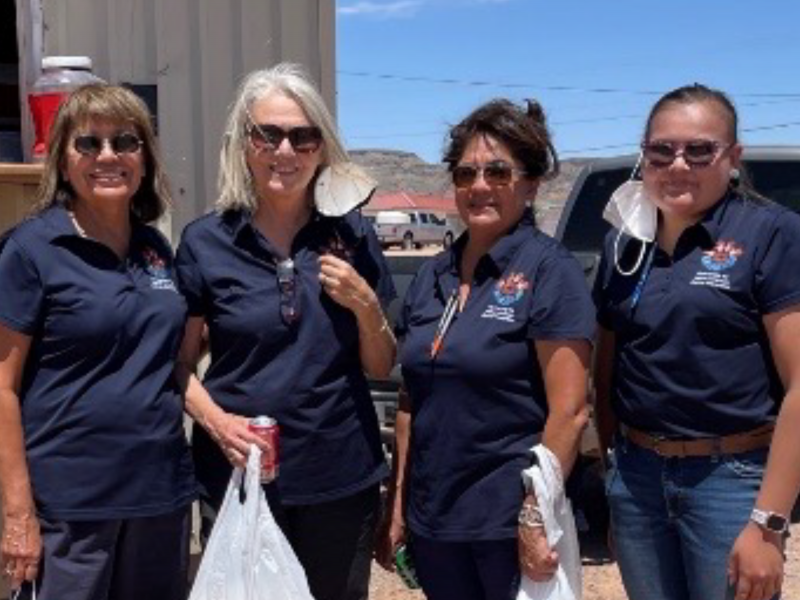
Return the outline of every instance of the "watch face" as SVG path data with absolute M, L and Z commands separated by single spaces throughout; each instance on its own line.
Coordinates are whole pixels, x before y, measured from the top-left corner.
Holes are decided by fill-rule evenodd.
M 779 515 L 774 514 L 770 514 L 767 518 L 765 523 L 765 527 L 771 531 L 782 532 L 786 529 L 787 523 L 787 519 Z

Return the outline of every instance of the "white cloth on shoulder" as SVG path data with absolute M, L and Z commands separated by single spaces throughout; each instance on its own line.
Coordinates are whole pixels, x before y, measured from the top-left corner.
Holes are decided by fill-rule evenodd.
M 556 456 L 542 444 L 537 444 L 533 449 L 536 459 L 534 464 L 521 473 L 526 489 L 535 493 L 544 524 L 549 546 L 558 553 L 559 565 L 555 574 L 549 581 L 535 582 L 523 575 L 516 600 L 582 600 L 582 584 L 581 561 L 575 521 L 570 501 L 566 496 L 560 465 Z

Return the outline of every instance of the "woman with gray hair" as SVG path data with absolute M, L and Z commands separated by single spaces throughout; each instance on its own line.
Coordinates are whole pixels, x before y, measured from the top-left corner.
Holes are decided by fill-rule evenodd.
M 216 210 L 192 223 L 184 231 L 177 257 L 180 284 L 189 306 L 189 317 L 180 359 L 187 376 L 187 408 L 198 424 L 193 433 L 193 450 L 202 487 L 201 501 L 206 535 L 221 502 L 233 466 L 244 465 L 250 443 L 258 444 L 269 457 L 277 452 L 248 429 L 249 420 L 262 414 L 276 419 L 280 430 L 280 475 L 265 487 L 273 512 L 306 571 L 312 593 L 319 600 L 367 599 L 371 551 L 379 505 L 379 482 L 387 476 L 377 421 L 365 376 L 386 377 L 394 363 L 395 341 L 382 309 L 394 296 L 394 289 L 374 231 L 356 209 L 369 198 L 373 184 L 350 163 L 321 97 L 300 67 L 284 64 L 252 73 L 245 79 L 231 108 L 221 152 L 220 194 Z M 201 351 L 204 326 L 208 328 L 210 364 L 202 384 L 193 374 Z

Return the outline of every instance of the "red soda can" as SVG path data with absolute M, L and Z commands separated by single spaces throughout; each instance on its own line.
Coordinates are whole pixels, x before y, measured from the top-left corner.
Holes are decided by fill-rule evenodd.
M 267 416 L 259 416 L 252 418 L 249 422 L 249 429 L 268 444 L 272 448 L 272 453 L 262 452 L 262 458 L 261 475 L 260 479 L 261 483 L 267 483 L 271 482 L 278 476 L 279 466 L 279 427 L 275 419 Z

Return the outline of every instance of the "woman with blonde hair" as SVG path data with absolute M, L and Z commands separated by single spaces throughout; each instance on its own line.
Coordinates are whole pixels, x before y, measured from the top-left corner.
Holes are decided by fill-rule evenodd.
M 248 429 L 249 419 L 263 414 L 276 420 L 280 429 L 279 476 L 265 487 L 272 509 L 305 570 L 312 593 L 319 600 L 359 599 L 367 597 L 372 542 L 379 509 L 379 482 L 387 475 L 376 417 L 365 376 L 386 377 L 394 362 L 395 342 L 382 310 L 395 294 L 374 230 L 354 208 L 368 199 L 373 187 L 349 162 L 322 99 L 305 73 L 296 66 L 283 64 L 247 75 L 230 110 L 221 152 L 220 195 L 215 211 L 190 224 L 183 233 L 177 259 L 180 281 L 190 312 L 181 357 L 185 370 L 193 374 L 201 351 L 204 325 L 208 328 L 210 363 L 202 384 L 192 374 L 186 396 L 188 409 L 199 426 L 193 430 L 193 451 L 203 489 L 201 503 L 206 535 L 220 504 L 233 466 L 244 465 L 250 443 L 259 444 L 268 455 L 276 452 Z

